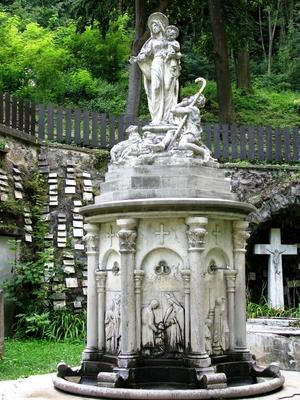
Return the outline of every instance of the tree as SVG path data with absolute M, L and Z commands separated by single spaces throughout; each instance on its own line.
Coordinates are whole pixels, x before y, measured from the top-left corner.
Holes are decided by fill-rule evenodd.
M 227 123 L 234 123 L 234 110 L 233 106 L 231 85 L 228 56 L 228 50 L 223 13 L 223 7 L 222 0 L 208 0 L 213 40 L 213 54 L 215 62 L 217 86 L 217 90 L 219 106 L 219 116 L 220 122 Z
M 98 21 L 103 35 L 105 35 L 109 26 L 109 21 L 117 16 L 118 13 L 127 11 L 134 14 L 135 26 L 135 34 L 132 46 L 131 55 L 136 56 L 145 42 L 149 38 L 149 33 L 146 27 L 147 17 L 150 13 L 158 11 L 163 12 L 169 7 L 170 0 L 160 0 L 154 3 L 146 0 L 135 0 L 133 10 L 133 2 L 128 0 L 121 2 L 117 0 L 77 0 L 73 8 L 75 16 L 78 20 L 78 29 L 83 30 L 88 23 Z M 126 114 L 132 116 L 138 116 L 140 100 L 141 80 L 141 74 L 139 68 L 135 63 L 129 66 L 129 82 L 127 103 L 126 110 Z

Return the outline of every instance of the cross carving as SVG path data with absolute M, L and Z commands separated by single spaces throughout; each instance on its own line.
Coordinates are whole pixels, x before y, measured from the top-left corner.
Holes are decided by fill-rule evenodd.
M 215 229 L 216 230 L 212 231 L 212 234 L 215 238 L 215 243 L 216 245 L 219 244 L 219 237 L 221 237 L 221 232 L 220 228 L 218 224 L 215 225 Z
M 254 253 L 260 255 L 269 255 L 268 270 L 268 301 L 271 306 L 276 308 L 280 308 L 284 307 L 283 277 L 282 270 L 282 256 L 291 255 L 297 255 L 297 245 L 289 245 L 281 243 L 281 236 L 280 229 L 276 228 L 272 228 L 270 231 L 270 244 L 256 244 L 254 248 Z
M 107 236 L 110 240 L 110 247 L 112 247 L 112 240 L 115 236 L 115 233 L 113 233 L 113 229 L 111 225 L 110 226 L 110 232 L 107 233 Z
M 160 245 L 164 245 L 164 240 L 165 236 L 169 235 L 171 233 L 167 231 L 164 231 L 164 224 L 160 224 L 160 231 L 156 232 L 155 231 L 155 235 L 160 236 Z

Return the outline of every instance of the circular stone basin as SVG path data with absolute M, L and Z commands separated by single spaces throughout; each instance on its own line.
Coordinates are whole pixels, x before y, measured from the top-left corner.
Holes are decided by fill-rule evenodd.
M 284 383 L 284 376 L 280 376 L 275 378 L 257 378 L 258 382 L 253 384 L 244 384 L 240 382 L 233 386 L 221 389 L 183 389 L 173 388 L 171 385 L 163 386 L 157 389 L 135 389 L 113 388 L 107 388 L 71 382 L 63 378 L 55 377 L 53 381 L 55 387 L 60 390 L 78 395 L 100 398 L 123 399 L 154 399 L 156 400 L 179 399 L 183 400 L 188 399 L 203 399 L 226 398 L 253 396 L 270 392 L 280 388 Z

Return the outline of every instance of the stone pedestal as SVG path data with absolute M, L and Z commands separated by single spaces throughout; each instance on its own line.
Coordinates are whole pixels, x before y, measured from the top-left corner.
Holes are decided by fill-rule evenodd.
M 223 174 L 218 168 L 196 166 L 196 160 L 177 162 L 170 168 L 161 160 L 152 166 L 118 168 L 110 167 L 108 181 L 117 185 L 105 186 L 105 191 L 92 206 L 85 207 L 83 211 L 88 222 L 87 231 L 89 283 L 88 314 L 88 340 L 83 360 L 100 360 L 94 366 L 101 370 L 103 361 L 111 363 L 113 370 L 129 382 L 136 382 L 147 376 L 147 368 L 154 368 L 167 381 L 173 377 L 168 373 L 171 366 L 178 368 L 178 379 L 195 379 L 184 374 L 190 373 L 197 377 L 213 373 L 216 357 L 244 360 L 250 357 L 246 344 L 245 291 L 245 242 L 247 237 L 245 217 L 252 207 L 235 201 Z M 216 189 L 212 184 L 201 188 L 203 197 L 192 197 L 196 190 L 191 180 L 206 182 L 206 174 L 210 180 L 215 176 Z M 149 197 L 151 186 L 157 181 L 160 189 L 155 190 L 155 198 Z M 195 176 L 180 178 L 183 170 L 187 173 L 188 165 Z M 169 197 L 176 175 L 179 183 L 172 188 L 173 197 Z M 129 199 L 123 200 L 124 190 L 128 191 Z M 130 175 L 122 181 L 125 171 Z

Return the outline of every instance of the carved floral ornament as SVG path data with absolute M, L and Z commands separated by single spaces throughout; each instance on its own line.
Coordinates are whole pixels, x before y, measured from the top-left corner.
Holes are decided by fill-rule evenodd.
M 246 245 L 246 242 L 250 235 L 248 231 L 246 230 L 248 227 L 248 222 L 244 221 L 235 221 L 233 225 L 233 233 L 234 249 L 237 249 L 244 250 Z
M 99 235 L 94 232 L 96 231 L 88 231 L 86 235 L 83 238 L 84 243 L 85 241 L 87 252 L 96 252 L 98 247 Z M 98 233 L 98 230 L 97 231 Z
M 118 232 L 118 236 L 119 240 L 120 251 L 134 252 L 136 248 L 136 239 L 137 235 L 136 231 L 132 230 L 123 229 Z
M 205 240 L 205 235 L 207 234 L 207 230 L 204 228 L 200 227 L 196 227 L 196 228 L 189 229 L 186 233 L 187 233 L 188 242 L 189 244 L 189 248 L 203 248 L 205 243 L 204 238 Z

